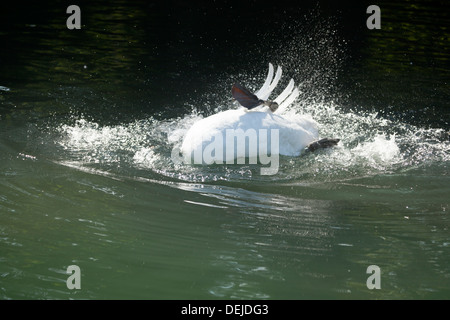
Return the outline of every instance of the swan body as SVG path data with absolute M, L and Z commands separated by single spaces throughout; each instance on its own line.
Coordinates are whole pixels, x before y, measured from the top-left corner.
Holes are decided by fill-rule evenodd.
M 298 156 L 311 144 L 319 138 L 317 123 L 311 118 L 294 114 L 283 116 L 283 112 L 299 95 L 298 89 L 294 87 L 294 83 L 292 79 L 282 93 L 273 101 L 265 101 L 277 85 L 281 77 L 282 69 L 278 67 L 274 78 L 274 66 L 269 63 L 269 72 L 263 86 L 254 95 L 237 83 L 233 88 L 232 92 L 234 97 L 247 108 L 242 107 L 221 112 L 202 119 L 193 124 L 185 135 L 181 148 L 181 152 L 187 161 L 194 159 L 194 163 L 230 163 L 234 160 L 241 158 L 260 158 L 264 155 L 275 155 Z
M 203 154 L 208 145 L 217 145 L 217 149 L 222 147 L 222 162 L 229 162 L 237 158 L 242 157 L 255 158 L 262 153 L 267 154 L 272 154 L 277 153 L 281 155 L 292 156 L 297 156 L 310 144 L 318 139 L 318 131 L 316 122 L 311 119 L 300 117 L 291 118 L 289 119 L 277 114 L 261 111 L 248 111 L 242 107 L 236 110 L 229 110 L 218 113 L 202 119 L 195 123 L 188 131 L 185 136 L 181 147 L 181 151 L 185 157 L 194 157 L 194 154 Z M 266 134 L 267 139 L 267 143 L 261 145 L 261 133 Z M 227 137 L 236 136 L 234 144 L 226 143 Z M 274 140 L 275 134 L 278 134 L 278 146 L 272 148 L 276 142 Z M 256 144 L 257 148 L 249 148 L 250 143 Z M 245 150 L 245 154 L 239 154 L 237 150 Z M 257 138 L 252 141 L 249 137 L 255 137 L 254 132 Z M 239 134 L 248 136 L 243 138 L 239 138 Z

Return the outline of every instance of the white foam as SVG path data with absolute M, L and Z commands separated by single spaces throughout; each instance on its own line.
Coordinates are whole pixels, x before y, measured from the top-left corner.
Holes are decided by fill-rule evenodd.
M 390 166 L 401 161 L 402 159 L 400 154 L 400 150 L 395 140 L 395 134 L 388 139 L 385 134 L 379 134 L 372 139 L 374 140 L 367 141 L 357 145 L 356 147 L 351 150 L 355 156 L 363 158 L 368 164 L 374 167 L 379 165 Z
M 159 158 L 158 154 L 154 152 L 153 148 L 149 147 L 143 147 L 140 149 L 134 154 L 133 159 L 134 163 L 143 167 L 148 168 L 152 168 L 156 165 Z
M 311 175 L 318 179 L 332 179 L 337 176 L 353 175 L 369 175 L 390 172 L 450 161 L 450 145 L 447 132 L 442 129 L 429 129 L 419 128 L 399 121 L 395 122 L 382 117 L 375 113 L 360 113 L 342 110 L 334 104 L 314 103 L 303 105 L 300 101 L 280 115 L 288 119 L 306 119 L 305 121 L 317 121 L 319 137 L 340 138 L 341 140 L 337 147 L 298 157 L 281 158 L 279 172 L 270 179 L 286 179 L 303 180 Z M 194 110 L 183 116 L 166 120 L 146 119 L 112 126 L 102 125 L 82 118 L 75 121 L 73 125 L 63 125 L 59 127 L 60 137 L 57 141 L 65 153 L 62 157 L 68 161 L 74 161 L 82 165 L 108 165 L 108 171 L 111 167 L 126 166 L 155 171 L 166 176 L 189 181 L 200 181 L 238 179 L 254 179 L 254 173 L 247 165 L 221 166 L 196 166 L 177 164 L 172 161 L 171 153 L 175 146 L 181 149 L 183 140 L 191 126 L 203 118 Z

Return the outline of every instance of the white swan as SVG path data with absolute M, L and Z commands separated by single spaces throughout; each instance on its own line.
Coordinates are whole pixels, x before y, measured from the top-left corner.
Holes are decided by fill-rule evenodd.
M 294 87 L 293 78 L 274 101 L 266 101 L 281 79 L 282 69 L 278 66 L 275 76 L 273 64 L 269 64 L 269 72 L 263 85 L 254 95 L 240 84 L 235 84 L 232 89 L 233 96 L 243 107 L 218 113 L 202 119 L 192 125 L 185 135 L 181 148 L 182 153 L 186 161 L 194 160 L 194 163 L 232 163 L 235 159 L 250 158 L 255 159 L 270 154 L 293 156 L 298 156 L 307 148 L 312 151 L 319 148 L 337 145 L 338 139 L 324 139 L 317 141 L 319 137 L 316 122 L 312 119 L 295 115 L 283 116 L 282 114 L 286 109 L 299 95 L 299 89 Z

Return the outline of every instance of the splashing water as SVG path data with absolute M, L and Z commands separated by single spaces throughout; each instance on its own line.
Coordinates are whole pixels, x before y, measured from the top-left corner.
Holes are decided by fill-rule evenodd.
M 196 111 L 175 119 L 157 120 L 152 118 L 114 126 L 104 126 L 82 119 L 76 120 L 74 124 L 61 126 L 59 144 L 72 162 L 76 162 L 82 166 L 93 166 L 99 169 L 111 169 L 123 167 L 133 170 L 140 170 L 142 175 L 151 177 L 155 174 L 184 181 L 200 182 L 222 180 L 231 181 L 236 180 L 263 179 L 297 181 L 331 181 L 335 179 L 382 174 L 448 162 L 450 158 L 448 133 L 441 129 L 425 129 L 399 122 L 388 120 L 373 113 L 360 114 L 344 111 L 334 105 L 321 103 L 304 106 L 297 102 L 283 116 L 298 114 L 314 118 L 319 123 L 319 132 L 322 137 L 337 137 L 342 140 L 338 147 L 298 157 L 281 157 L 279 173 L 271 177 L 259 176 L 258 165 L 222 165 L 200 166 L 174 163 L 171 158 L 172 149 L 181 145 L 184 135 L 193 123 L 202 118 Z
M 304 30 L 298 25 L 297 35 L 288 43 L 273 43 L 283 60 L 281 64 L 288 75 L 284 79 L 294 78 L 301 92 L 300 98 L 280 115 L 287 117 L 295 115 L 313 118 L 319 124 L 319 136 L 342 139 L 337 147 L 296 157 L 281 157 L 279 172 L 273 176 L 260 176 L 259 165 L 217 165 L 203 166 L 174 163 L 171 158 L 172 149 L 180 146 L 187 131 L 195 122 L 206 116 L 232 108 L 228 88 L 237 75 L 224 75 L 210 92 L 204 92 L 203 100 L 195 103 L 199 107 L 175 118 L 158 120 L 153 117 L 115 126 L 105 126 L 83 119 L 75 119 L 74 124 L 60 126 L 57 142 L 65 154 L 61 157 L 82 166 L 90 166 L 111 171 L 120 168 L 141 175 L 161 180 L 170 179 L 193 182 L 218 181 L 300 181 L 304 182 L 327 181 L 397 172 L 447 163 L 450 159 L 449 144 L 449 133 L 442 129 L 427 129 L 414 126 L 400 120 L 390 120 L 374 112 L 356 112 L 332 102 L 324 102 L 323 97 L 329 95 L 329 90 L 335 86 L 336 75 L 342 66 L 345 55 L 345 40 L 340 40 L 334 31 L 332 22 L 321 20 L 312 29 Z M 265 75 L 245 74 L 241 72 L 237 78 L 244 80 L 243 84 L 253 89 L 264 80 Z M 252 79 L 251 83 L 246 83 L 244 79 Z M 278 88 L 284 88 L 285 84 L 280 84 Z M 273 97 L 280 94 L 274 91 Z M 274 39 L 266 39 L 269 43 Z

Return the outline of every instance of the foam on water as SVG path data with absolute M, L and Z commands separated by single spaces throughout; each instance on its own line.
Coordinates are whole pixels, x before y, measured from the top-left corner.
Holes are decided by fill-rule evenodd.
M 235 107 L 230 103 L 231 96 L 227 88 L 238 79 L 252 90 L 264 82 L 265 70 L 258 71 L 258 76 L 247 70 L 242 70 L 237 74 L 225 74 L 214 84 L 209 83 L 207 88 L 216 88 L 203 93 L 193 101 L 186 102 L 186 107 L 194 105 L 198 107 L 176 117 L 160 120 L 152 118 L 112 126 L 102 125 L 82 118 L 74 119 L 72 124 L 59 126 L 57 143 L 63 151 L 62 158 L 83 166 L 94 166 L 111 171 L 118 168 L 132 171 L 133 176 L 138 169 L 140 176 L 151 176 L 157 179 L 173 179 L 185 181 L 212 181 L 221 180 L 234 181 L 238 180 L 283 181 L 332 181 L 336 179 L 382 174 L 430 166 L 446 165 L 450 159 L 449 131 L 438 128 L 420 128 L 401 120 L 391 120 L 375 112 L 355 111 L 324 99 L 336 88 L 336 79 L 346 57 L 346 40 L 340 39 L 335 31 L 334 22 L 316 18 L 312 13 L 309 24 L 296 26 L 286 31 L 294 34 L 288 43 L 275 39 L 262 39 L 268 43 L 272 43 L 280 61 L 271 61 L 282 66 L 285 75 L 272 95 L 278 96 L 277 89 L 284 88 L 291 77 L 295 80 L 300 91 L 300 96 L 282 115 L 288 118 L 301 116 L 311 118 L 317 122 L 320 137 L 342 139 L 337 147 L 295 157 L 281 157 L 279 171 L 275 176 L 260 176 L 260 165 L 212 165 L 208 166 L 173 163 L 171 156 L 173 148 L 180 148 L 187 130 L 200 118 Z M 263 60 L 270 52 L 261 53 Z
M 146 119 L 114 126 L 102 126 L 97 123 L 81 119 L 76 120 L 73 125 L 61 125 L 59 143 L 68 161 L 75 161 L 82 166 L 95 166 L 105 169 L 124 168 L 140 170 L 143 176 L 155 174 L 184 181 L 246 180 L 257 179 L 306 181 L 311 180 L 331 181 L 335 179 L 381 174 L 436 164 L 447 163 L 450 159 L 450 154 L 448 133 L 441 129 L 429 129 L 419 128 L 405 123 L 388 120 L 375 113 L 357 113 L 343 110 L 336 105 L 320 103 L 304 105 L 300 102 L 295 104 L 285 112 L 286 116 L 294 114 L 313 118 L 318 122 L 320 137 L 334 137 L 342 139 L 338 147 L 296 157 L 280 157 L 280 170 L 275 176 L 265 177 L 259 175 L 258 165 L 214 165 L 206 166 L 175 163 L 171 158 L 173 148 L 180 147 L 184 136 L 192 124 L 203 117 L 194 111 L 178 118 L 164 120 Z

